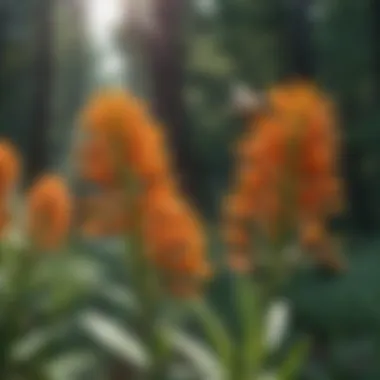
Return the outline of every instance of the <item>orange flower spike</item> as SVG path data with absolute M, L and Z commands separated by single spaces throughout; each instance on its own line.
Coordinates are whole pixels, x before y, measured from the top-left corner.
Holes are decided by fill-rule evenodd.
M 291 95 L 290 87 L 287 85 L 280 85 L 273 88 L 269 90 L 267 96 L 270 104 L 274 112 L 288 112 L 292 110 L 293 102 Z
M 87 171 L 93 173 L 92 178 L 105 177 L 108 181 L 110 176 L 115 176 L 117 165 L 124 165 L 134 173 L 143 184 L 150 184 L 156 180 L 166 176 L 169 172 L 169 159 L 161 130 L 151 118 L 142 103 L 131 95 L 120 91 L 108 91 L 99 94 L 90 102 L 83 113 L 82 122 L 83 129 L 90 133 L 90 138 L 103 140 L 103 147 L 98 149 L 102 150 L 102 154 L 95 160 Z M 102 159 L 103 165 L 94 164 L 96 160 L 100 163 Z M 122 162 L 116 162 L 119 157 Z
M 256 197 L 260 192 L 264 190 L 267 183 L 265 176 L 265 173 L 260 173 L 259 170 L 246 170 L 240 169 L 237 174 L 237 185 L 243 197 L 243 194 L 247 196 Z
M 174 226 L 179 227 L 172 222 L 180 212 L 180 208 L 179 204 L 176 200 L 177 195 L 176 193 L 170 184 L 161 184 L 148 189 L 148 190 L 140 200 L 143 218 L 143 233 L 148 243 L 154 247 L 153 251 L 156 251 L 157 247 L 163 248 L 163 247 L 167 248 L 168 244 L 170 245 L 174 230 Z
M 310 112 L 309 117 L 309 136 L 311 139 L 311 141 L 325 142 L 331 142 L 329 143 L 337 142 L 338 138 L 338 132 L 336 128 L 337 122 L 335 112 L 330 104 L 325 100 L 321 100 L 319 104 Z
M 133 171 L 137 174 L 144 184 L 149 185 L 156 181 L 163 179 L 171 175 L 170 160 L 162 131 L 152 123 L 151 125 L 145 127 L 135 131 L 135 133 L 132 137 L 131 141 L 134 141 L 134 145 L 130 147 L 130 150 L 128 156 L 128 160 L 131 164 Z
M 192 220 L 193 217 L 189 215 L 184 215 L 182 225 L 179 236 L 174 239 L 174 241 L 180 249 L 178 251 L 169 261 L 169 263 L 172 259 L 173 271 L 192 277 L 197 277 L 201 275 L 202 269 L 204 267 L 205 257 L 205 238 L 200 227 L 196 222 Z
M 163 190 L 159 190 L 155 196 L 150 201 L 150 206 L 147 210 L 143 235 L 149 247 L 149 256 L 165 277 L 169 281 L 171 290 L 175 292 L 184 285 L 190 289 L 196 287 L 204 278 L 208 266 L 205 256 L 205 239 L 200 224 L 190 208 L 181 200 L 176 198 L 174 194 L 170 195 Z M 153 204 L 159 200 L 159 204 Z
M 167 202 L 166 204 L 167 210 L 163 209 L 156 214 L 151 224 L 151 232 L 150 234 L 151 238 L 158 250 L 175 250 L 182 249 L 181 247 L 186 246 L 186 241 L 189 237 L 189 233 L 194 232 L 194 226 L 190 223 L 191 221 L 187 220 L 188 216 L 185 214 L 189 211 L 182 205 L 176 205 L 174 199 L 171 203 Z
M 96 134 L 99 134 L 109 138 L 121 138 L 123 143 L 127 137 L 128 130 L 141 126 L 145 122 L 146 114 L 143 104 L 130 94 L 120 90 L 109 89 L 98 93 L 90 100 L 83 112 L 81 120 L 81 124 L 85 131 Z
M 93 143 L 100 149 L 100 145 L 104 155 L 106 149 L 111 158 L 111 164 L 116 159 L 115 151 L 116 147 L 111 145 L 121 144 L 117 147 L 121 149 L 120 155 L 123 159 L 133 142 L 130 141 L 134 131 L 146 123 L 145 111 L 137 99 L 121 90 L 113 90 L 109 89 L 98 93 L 90 100 L 83 111 L 80 122 L 81 128 L 88 136 L 89 140 Z
M 70 225 L 72 213 L 72 200 L 68 189 L 64 181 L 61 177 L 54 175 L 45 175 L 37 181 L 30 190 L 28 200 L 28 226 L 29 235 L 37 248 L 44 249 L 53 249 L 57 248 L 62 244 L 68 233 Z
M 18 153 L 14 147 L 9 141 L 5 140 L 0 140 L 0 196 L 2 200 L 10 194 L 14 188 L 19 178 L 21 169 L 20 158 Z
M 298 210 L 300 216 L 315 216 L 319 215 L 322 211 L 321 206 L 321 198 L 319 190 L 315 183 L 315 181 L 311 181 L 302 185 L 298 194 Z
M 279 85 L 272 89 L 268 93 L 268 99 L 274 113 L 284 122 L 288 124 L 299 123 L 301 120 L 309 123 L 312 114 L 319 110 L 324 100 L 323 96 L 319 92 L 313 84 L 305 81 L 298 80 Z
M 305 153 L 301 158 L 302 174 L 306 176 L 311 176 L 311 178 L 317 177 L 322 175 L 329 174 L 334 170 L 334 154 L 327 147 L 319 146 L 314 146 Z
M 93 136 L 82 143 L 78 149 L 77 160 L 76 160 L 81 178 L 86 180 L 95 182 L 108 188 L 115 186 L 116 178 L 116 171 L 113 162 L 113 156 L 108 143 L 103 139 L 99 138 L 99 136 Z
M 256 136 L 255 146 L 254 148 L 255 162 L 261 167 L 274 166 L 278 168 L 284 163 L 286 143 L 286 130 L 277 118 L 272 117 L 266 119 L 262 124 Z

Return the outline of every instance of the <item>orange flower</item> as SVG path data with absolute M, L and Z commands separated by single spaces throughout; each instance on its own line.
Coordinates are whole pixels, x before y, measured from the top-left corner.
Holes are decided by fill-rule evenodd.
M 284 125 L 280 123 L 279 119 L 272 117 L 267 117 L 262 119 L 255 137 L 255 145 L 254 149 L 255 161 L 265 160 L 269 162 L 273 162 L 274 164 L 282 162 L 284 160 L 286 136 L 287 130 Z
M 114 187 L 117 179 L 116 169 L 112 159 L 112 153 L 106 140 L 99 138 L 99 136 L 91 136 L 87 141 L 83 142 L 81 146 L 78 148 L 77 161 L 79 168 L 79 172 L 82 178 L 108 187 Z
M 30 190 L 28 200 L 28 228 L 29 234 L 36 247 L 43 249 L 54 249 L 60 246 L 66 237 L 70 226 L 72 201 L 67 187 L 64 181 L 61 177 L 54 175 L 45 175 L 34 184 Z
M 170 187 L 164 187 L 150 190 L 147 195 L 147 200 L 144 204 L 143 221 L 143 234 L 144 238 L 147 243 L 148 253 L 148 257 L 153 261 L 164 277 L 170 284 L 171 288 L 179 290 L 186 283 L 186 287 L 191 283 L 193 289 L 202 282 L 208 271 L 208 264 L 205 255 L 205 237 L 197 217 L 191 209 L 175 192 L 171 192 Z
M 130 148 L 127 159 L 130 164 L 132 169 L 145 184 L 150 185 L 154 182 L 157 182 L 166 177 L 170 171 L 169 157 L 162 132 L 157 125 L 151 124 L 143 128 L 137 129 L 133 132 L 135 133 L 131 141 L 135 142 Z
M 81 124 L 85 131 L 92 133 L 98 133 L 101 135 L 105 135 L 109 138 L 121 139 L 123 143 L 128 137 L 128 129 L 134 129 L 139 127 L 146 122 L 146 111 L 142 103 L 130 94 L 118 89 L 107 89 L 95 94 L 89 102 L 83 112 L 81 120 Z
M 20 174 L 20 158 L 15 148 L 9 141 L 5 140 L 0 140 L 0 196 L 3 201 L 9 194 L 15 186 L 19 178 Z
M 295 81 L 281 84 L 268 92 L 268 97 L 273 109 L 273 111 L 288 120 L 295 120 L 295 118 L 302 117 L 312 110 L 319 101 L 319 92 L 313 84 L 303 81 Z
M 241 168 L 240 171 L 238 167 L 237 176 L 237 186 L 241 191 L 242 194 L 248 194 L 252 197 L 256 197 L 265 185 L 265 181 L 266 179 L 263 174 L 258 171 L 260 170 L 254 170 Z
M 227 210 L 227 229 L 234 222 L 234 236 L 246 235 L 247 221 L 252 221 L 256 227 L 261 227 L 268 238 L 273 238 L 280 233 L 285 233 L 297 229 L 302 220 L 316 218 L 323 224 L 327 217 L 341 208 L 342 192 L 338 174 L 339 136 L 336 129 L 336 118 L 330 102 L 311 83 L 300 81 L 289 81 L 278 86 L 268 92 L 268 99 L 271 106 L 270 112 L 260 114 L 255 120 L 255 128 L 249 128 L 237 146 L 237 155 L 236 186 L 231 196 Z M 231 237 L 227 235 L 227 243 L 236 251 Z M 237 261 L 241 262 L 242 250 L 238 249 Z
M 149 184 L 166 176 L 169 170 L 169 160 L 164 139 L 159 127 L 153 122 L 143 104 L 131 95 L 120 91 L 106 91 L 97 95 L 89 103 L 83 113 L 82 122 L 83 129 L 89 134 L 89 140 L 83 143 L 85 152 L 99 152 L 92 154 L 86 154 L 84 174 L 88 178 L 96 181 L 109 183 L 117 175 L 118 171 L 125 168 L 134 173 L 143 184 Z

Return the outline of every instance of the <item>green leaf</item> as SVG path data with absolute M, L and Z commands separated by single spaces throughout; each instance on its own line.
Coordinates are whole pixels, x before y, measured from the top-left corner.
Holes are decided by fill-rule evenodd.
M 37 356 L 44 350 L 59 336 L 61 331 L 56 328 L 47 327 L 35 330 L 18 340 L 12 345 L 11 350 L 11 357 L 13 361 L 18 362 L 28 362 L 32 360 Z
M 285 333 L 288 326 L 290 315 L 289 305 L 286 300 L 278 299 L 274 299 L 268 306 L 266 318 L 265 335 L 265 344 L 268 352 L 271 353 L 277 350 L 281 344 L 284 338 Z
M 239 314 L 240 325 L 242 326 L 242 344 L 238 346 L 241 351 L 242 363 L 243 368 L 239 368 L 239 371 L 243 371 L 247 374 L 252 373 L 259 370 L 266 352 L 264 338 L 264 328 L 263 323 L 264 317 L 263 313 L 265 312 L 260 302 L 258 294 L 255 288 L 248 278 L 242 276 L 235 278 L 234 283 L 236 293 L 235 298 L 237 302 L 237 307 Z
M 209 380 L 219 380 L 223 379 L 223 370 L 222 364 L 216 356 L 206 345 L 177 328 L 169 326 L 164 326 L 162 328 L 166 337 L 174 349 L 185 357 L 193 366 L 198 374 L 203 378 Z
M 137 299 L 133 293 L 125 285 L 124 287 L 110 284 L 109 283 L 100 289 L 100 295 L 105 297 L 116 305 L 128 312 L 133 312 L 138 313 L 138 303 Z
M 278 372 L 278 380 L 294 380 L 298 374 L 306 360 L 307 356 L 309 352 L 310 343 L 308 339 L 302 339 L 294 345 L 283 364 L 280 368 Z
M 85 351 L 73 351 L 75 352 L 66 353 L 54 359 L 44 366 L 47 377 L 50 380 L 79 380 L 84 378 L 99 379 L 105 379 L 96 357 L 92 353 Z
M 49 260 L 44 260 L 40 262 L 35 271 L 33 278 L 33 286 L 37 287 L 42 286 L 43 288 L 46 284 L 68 282 L 74 282 L 78 285 L 89 287 L 98 283 L 98 282 L 104 275 L 102 268 L 93 260 L 75 257 L 61 256 L 63 257 L 56 257 Z
M 177 352 L 181 353 L 193 366 L 198 374 L 207 379 L 221 379 L 221 364 L 215 354 L 206 345 L 182 331 L 178 328 L 169 326 L 164 326 L 162 327 L 164 335 L 169 342 L 172 348 Z M 129 312 L 137 313 L 139 308 L 137 300 L 134 294 L 128 289 L 124 287 L 114 285 L 110 285 L 101 289 L 101 293 L 110 300 L 124 309 Z
M 224 369 L 228 372 L 232 369 L 233 342 L 227 330 L 222 321 L 209 306 L 205 301 L 201 301 L 191 303 L 193 311 L 197 316 L 200 323 L 213 348 L 219 356 L 219 360 L 223 363 Z
M 80 325 L 84 331 L 88 333 L 91 338 L 103 348 L 122 359 L 134 364 L 140 369 L 144 369 L 148 368 L 150 361 L 147 351 L 139 339 L 125 327 L 120 325 L 118 322 L 107 316 L 94 310 L 85 312 L 80 318 Z

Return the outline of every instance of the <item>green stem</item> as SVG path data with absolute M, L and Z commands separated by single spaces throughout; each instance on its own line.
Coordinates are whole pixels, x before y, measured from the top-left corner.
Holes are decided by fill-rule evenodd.
M 237 348 L 237 364 L 232 379 L 235 380 L 251 380 L 252 376 L 256 376 L 264 369 L 267 355 L 265 344 L 265 320 L 271 303 L 276 296 L 286 273 L 285 263 L 281 255 L 281 250 L 283 247 L 283 239 L 278 239 L 273 246 L 272 253 L 272 261 L 269 268 L 269 276 L 260 285 L 253 282 L 244 274 L 236 274 L 234 280 L 233 285 L 241 329 L 241 343 Z
M 158 380 L 165 379 L 165 375 L 169 357 L 169 350 L 166 342 L 162 334 L 158 319 L 157 312 L 161 296 L 157 282 L 156 273 L 146 258 L 145 248 L 143 243 L 141 230 L 142 226 L 141 210 L 138 209 L 137 199 L 140 189 L 139 182 L 124 164 L 123 153 L 124 149 L 117 134 L 110 137 L 110 143 L 114 148 L 115 169 L 124 192 L 124 209 L 132 222 L 132 224 L 125 233 L 126 251 L 125 258 L 130 269 L 130 272 L 142 311 L 141 318 L 142 333 L 149 348 L 152 360 L 152 364 L 148 374 L 144 379 Z
M 236 274 L 233 285 L 235 293 L 235 298 L 237 302 L 237 308 L 239 315 L 239 324 L 241 327 L 241 343 L 238 348 L 238 365 L 235 371 L 234 379 L 239 380 L 250 380 L 253 374 L 257 372 L 261 367 L 264 354 L 263 335 L 263 323 L 264 317 L 261 302 L 258 292 L 254 292 L 252 284 L 247 276 L 243 274 Z
M 142 323 L 145 339 L 148 344 L 153 362 L 148 375 L 148 379 L 157 380 L 164 379 L 166 371 L 169 352 L 166 342 L 161 332 L 157 315 L 157 311 L 159 304 L 160 296 L 157 285 L 156 279 L 156 275 L 153 269 L 145 259 L 141 240 L 134 233 L 132 237 L 131 254 L 131 258 L 133 262 L 131 266 L 134 274 L 134 282 L 141 306 L 142 310 Z
M 22 333 L 22 324 L 25 313 L 23 301 L 23 297 L 28 289 L 30 277 L 34 270 L 36 257 L 31 250 L 23 250 L 11 252 L 14 256 L 8 259 L 16 260 L 10 265 L 14 267 L 9 269 L 14 270 L 14 271 L 10 288 L 12 290 L 4 311 L 6 316 L 5 317 L 4 325 L 2 325 L 4 337 L 4 354 L 2 358 L 1 357 L 3 370 L 7 374 L 12 368 L 12 364 L 9 354 L 9 348 L 15 338 Z
M 136 195 L 137 189 L 133 188 L 135 184 L 130 175 L 125 178 L 126 203 L 125 208 L 133 223 L 131 230 L 126 233 L 126 241 L 130 243 L 130 250 L 127 256 L 129 266 L 135 288 L 142 310 L 142 330 L 149 348 L 152 360 L 152 364 L 147 379 L 157 380 L 164 379 L 167 367 L 169 352 L 166 342 L 161 332 L 157 315 L 158 306 L 161 298 L 156 273 L 146 258 L 146 254 L 141 235 L 141 216 L 136 203 Z

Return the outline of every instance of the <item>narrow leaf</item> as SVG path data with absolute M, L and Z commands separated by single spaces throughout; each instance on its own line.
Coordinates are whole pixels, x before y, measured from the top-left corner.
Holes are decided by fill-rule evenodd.
M 165 326 L 163 329 L 165 335 L 174 349 L 188 359 L 202 378 L 209 380 L 220 380 L 224 378 L 223 373 L 223 369 L 220 362 L 216 356 L 211 350 L 198 340 L 194 338 L 175 327 Z
M 298 374 L 306 360 L 309 350 L 310 345 L 308 339 L 303 339 L 295 344 L 291 350 L 287 358 L 283 364 L 280 368 L 278 372 L 278 380 L 294 380 Z
M 49 380 L 68 380 L 66 379 L 79 380 L 85 378 L 97 379 L 99 377 L 95 377 L 99 374 L 99 367 L 95 356 L 89 352 L 81 351 L 76 351 L 61 355 L 45 365 L 45 371 Z
M 197 316 L 202 327 L 213 348 L 218 355 L 220 360 L 223 365 L 225 371 L 230 372 L 232 368 L 233 342 L 226 328 L 221 320 L 209 306 L 204 301 L 199 301 L 191 304 L 193 310 Z
M 148 356 L 147 352 L 138 338 L 124 327 L 117 322 L 106 316 L 96 311 L 88 311 L 81 316 L 80 321 L 81 326 L 97 343 L 122 359 L 126 360 L 140 368 L 145 369 L 149 366 L 150 359 Z
M 60 330 L 55 328 L 41 328 L 33 331 L 14 343 L 11 349 L 11 357 L 13 361 L 21 362 L 25 362 L 30 361 L 38 355 L 50 345 L 60 334 Z

